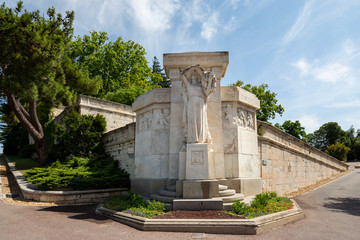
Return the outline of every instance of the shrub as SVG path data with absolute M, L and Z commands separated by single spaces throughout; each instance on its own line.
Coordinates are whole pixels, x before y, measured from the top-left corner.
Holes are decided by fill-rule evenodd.
M 328 154 L 336 158 L 341 161 L 347 161 L 347 155 L 350 150 L 351 149 L 343 144 L 337 142 L 337 143 L 331 145 L 327 147 L 328 148 L 324 151 Z
M 101 145 L 101 139 L 106 127 L 106 122 L 105 118 L 101 115 L 97 114 L 96 116 L 88 115 L 79 115 L 77 112 L 73 111 L 63 118 L 63 125 L 55 124 L 55 133 L 54 138 L 55 142 L 55 146 L 58 150 L 60 156 L 60 160 L 63 161 L 70 155 L 78 156 L 83 157 L 87 157 L 96 154 L 102 153 L 103 149 Z
M 271 192 L 269 193 L 265 193 L 257 194 L 254 199 L 249 206 L 244 203 L 245 202 L 235 201 L 232 207 L 233 212 L 238 215 L 242 215 L 246 217 L 251 218 L 260 216 L 281 211 L 293 208 L 293 204 L 291 200 L 285 197 L 281 197 L 277 196 L 276 192 Z
M 88 158 L 76 157 L 71 158 L 68 162 L 64 163 L 58 161 L 47 167 L 29 169 L 25 173 L 25 177 L 27 177 L 28 181 L 36 185 L 40 190 L 51 190 L 59 188 L 70 188 L 75 190 L 94 189 L 121 187 L 129 187 L 130 185 L 129 174 L 125 171 L 119 168 L 118 167 L 118 161 L 113 160 L 109 155 L 99 155 Z
M 109 201 L 105 202 L 103 206 L 106 208 L 111 209 L 117 211 L 121 211 L 125 210 L 124 212 L 134 215 L 149 218 L 158 215 L 163 214 L 165 209 L 164 205 L 165 204 L 155 200 L 146 202 L 142 199 L 140 195 L 131 192 L 127 195 L 111 197 Z

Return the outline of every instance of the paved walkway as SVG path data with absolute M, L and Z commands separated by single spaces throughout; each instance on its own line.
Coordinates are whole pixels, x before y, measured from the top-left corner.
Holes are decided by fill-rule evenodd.
M 224 235 L 210 234 L 188 233 L 144 232 L 113 221 L 94 213 L 96 205 L 60 206 L 41 207 L 37 206 L 24 206 L 12 205 L 0 200 L 0 240 L 11 239 L 24 239 L 28 240 L 57 239 L 118 239 L 208 239 L 324 239 L 328 240 L 335 239 L 359 239 L 360 233 L 360 170 L 358 169 L 320 188 L 296 198 L 307 217 L 302 220 L 257 236 Z

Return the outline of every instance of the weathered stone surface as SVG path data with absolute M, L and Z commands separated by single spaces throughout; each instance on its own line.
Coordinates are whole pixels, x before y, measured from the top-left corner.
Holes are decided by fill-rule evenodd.
M 260 160 L 263 163 L 261 168 L 262 172 L 261 176 L 263 180 L 262 187 L 262 191 L 276 191 L 280 195 L 296 191 L 300 188 L 317 183 L 317 181 L 328 178 L 333 175 L 348 169 L 347 165 L 328 155 L 292 136 L 283 132 L 270 124 L 258 121 L 259 133 L 262 134 L 258 136 Z

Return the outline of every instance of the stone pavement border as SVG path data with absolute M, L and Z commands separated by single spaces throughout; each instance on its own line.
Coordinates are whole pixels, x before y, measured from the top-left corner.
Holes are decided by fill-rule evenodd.
M 267 215 L 251 219 L 151 219 L 135 216 L 126 213 L 114 211 L 106 208 L 104 208 L 101 203 L 96 210 L 96 212 L 119 222 L 144 231 L 184 232 L 197 232 L 204 233 L 227 234 L 236 234 L 253 235 L 262 233 L 269 230 L 304 218 L 305 216 L 302 210 L 294 200 L 292 200 L 294 204 L 293 209 L 288 210 Z
M 112 196 L 121 195 L 128 192 L 129 189 L 125 188 L 98 189 L 92 190 L 66 191 L 46 191 L 36 190 L 36 186 L 28 182 L 21 172 L 17 170 L 14 164 L 9 160 L 5 154 L 2 154 L 5 160 L 4 162 L 8 169 L 14 177 L 23 195 L 26 200 L 31 200 L 39 202 L 47 202 L 65 204 L 73 204 L 94 203 L 98 203 L 102 201 L 107 199 Z

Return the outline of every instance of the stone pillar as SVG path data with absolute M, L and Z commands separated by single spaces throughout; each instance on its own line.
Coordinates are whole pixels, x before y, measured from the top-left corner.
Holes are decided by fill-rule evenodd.
M 169 178 L 176 178 L 182 180 L 177 182 L 177 187 L 178 197 L 193 198 L 210 198 L 216 194 L 218 183 L 212 179 L 225 179 L 225 171 L 223 147 L 223 140 L 221 110 L 220 83 L 225 74 L 229 59 L 228 52 L 188 52 L 186 53 L 164 54 L 164 66 L 167 77 L 171 80 L 171 105 L 170 128 L 169 169 Z M 201 147 L 199 146 L 186 146 L 185 139 L 184 129 L 182 125 L 183 119 L 184 103 L 183 96 L 180 94 L 184 92 L 184 87 L 181 78 L 181 71 L 192 65 L 199 65 L 202 69 L 212 72 L 216 78 L 216 85 L 215 92 L 210 95 L 207 104 L 207 112 L 209 129 L 212 139 L 212 150 L 207 152 L 199 151 L 194 152 L 190 149 Z M 202 156 L 204 161 L 203 164 L 197 164 L 192 161 L 191 153 L 197 159 L 196 155 L 201 153 L 205 154 Z
M 260 108 L 260 102 L 255 95 L 243 89 L 233 86 L 221 87 L 223 136 L 225 165 L 225 175 L 228 187 L 232 188 L 246 195 L 254 195 L 262 191 L 262 181 L 260 177 L 260 165 L 258 153 L 256 110 Z
M 157 193 L 160 189 L 165 188 L 168 183 L 169 175 L 169 152 L 170 130 L 170 89 L 168 88 L 159 89 L 154 89 L 138 97 L 131 107 L 136 114 L 135 147 L 135 170 L 131 185 L 131 190 L 144 196 L 149 196 L 154 193 Z
M 213 142 L 213 150 L 214 162 L 210 162 L 211 166 L 210 167 L 209 178 L 214 179 L 223 179 L 225 176 L 224 157 L 223 150 L 223 140 L 221 116 L 221 107 L 220 86 L 221 78 L 224 77 L 229 60 L 228 52 L 189 52 L 185 53 L 164 54 L 163 59 L 165 71 L 167 76 L 170 80 L 172 85 L 171 90 L 171 105 L 170 128 L 169 172 L 169 177 L 185 179 L 184 168 L 185 161 L 179 164 L 179 157 L 181 151 L 185 152 L 186 147 L 184 144 L 184 130 L 182 126 L 183 108 L 183 98 L 181 94 L 183 91 L 183 86 L 180 72 L 189 66 L 199 64 L 202 68 L 215 74 L 217 81 L 217 87 L 214 93 L 210 95 L 207 106 L 208 110 L 208 123 Z

